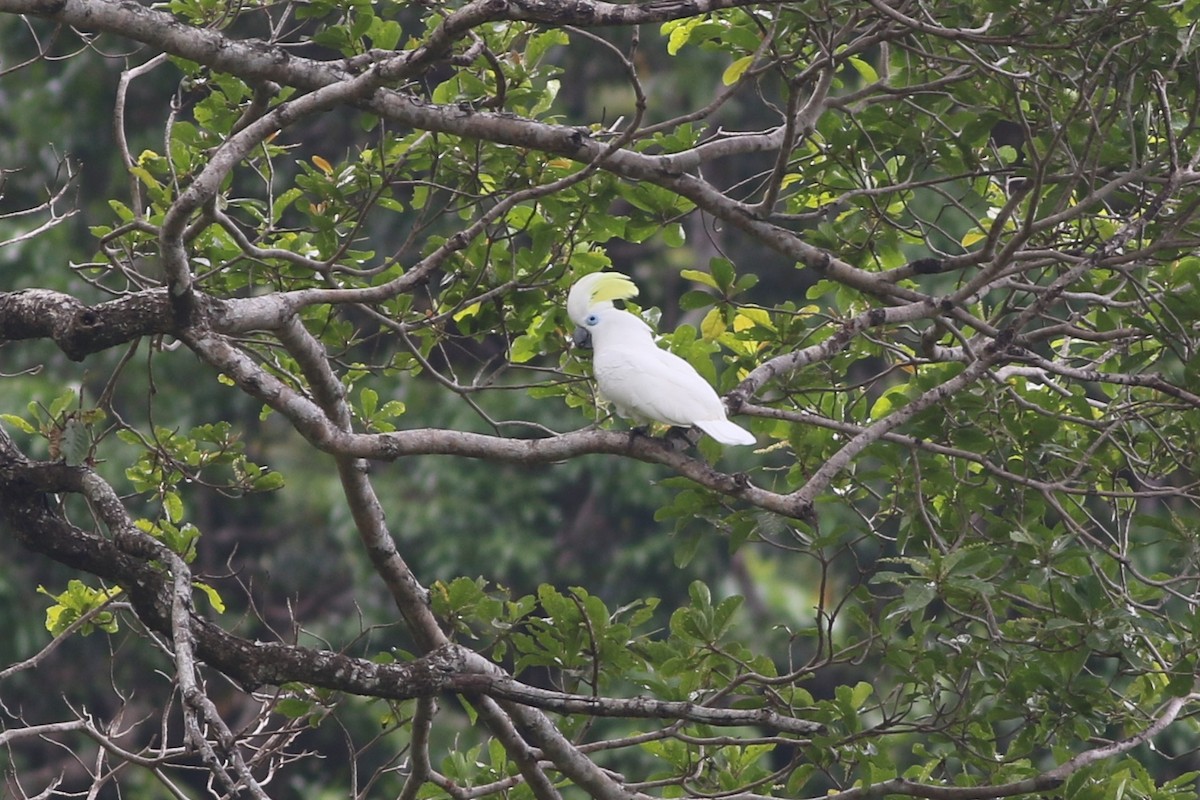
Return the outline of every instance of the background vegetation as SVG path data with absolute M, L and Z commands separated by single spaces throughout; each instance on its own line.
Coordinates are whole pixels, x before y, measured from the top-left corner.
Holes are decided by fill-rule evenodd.
M 822 2 L 300 2 L 0 0 L 0 597 L 0 795 L 6 797 L 589 798 L 1180 798 L 1196 796 L 1198 580 L 1200 77 L 1195 1 L 1031 3 L 1014 0 Z M 713 382 L 760 444 L 742 449 L 633 434 L 596 397 L 563 307 L 570 284 L 599 268 L 626 271 L 642 288 L 634 309 Z

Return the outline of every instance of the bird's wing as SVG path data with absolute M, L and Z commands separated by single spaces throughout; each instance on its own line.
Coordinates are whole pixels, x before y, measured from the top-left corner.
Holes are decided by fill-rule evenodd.
M 596 352 L 594 370 L 602 394 L 615 404 L 623 414 L 680 426 L 691 426 L 700 420 L 723 419 L 725 415 L 723 404 L 710 384 L 685 360 L 651 343 L 650 346 L 617 347 Z

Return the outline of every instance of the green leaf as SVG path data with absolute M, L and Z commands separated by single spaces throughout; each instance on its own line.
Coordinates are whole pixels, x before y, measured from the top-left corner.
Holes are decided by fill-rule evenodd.
M 569 44 L 570 40 L 568 35 L 565 31 L 558 29 L 551 29 L 530 36 L 525 52 L 525 62 L 527 66 L 536 66 L 542 59 L 544 55 L 550 48 Z
M 55 600 L 55 604 L 47 609 L 45 626 L 56 637 L 65 632 L 68 627 L 81 618 L 99 609 L 122 593 L 121 588 L 105 589 L 93 589 L 77 579 L 71 579 L 66 590 L 58 595 L 52 594 L 42 586 L 37 586 L 37 591 L 50 597 Z M 97 628 L 109 633 L 115 633 L 118 629 L 117 616 L 109 611 L 102 611 L 93 615 L 90 620 L 82 625 L 78 630 L 81 635 L 87 636 Z
M 873 684 L 865 682 L 858 682 L 854 687 L 851 693 L 850 701 L 855 710 L 861 709 L 874 690 Z
M 681 247 L 686 243 L 686 233 L 681 223 L 674 223 L 668 225 L 663 228 L 663 238 L 665 243 L 670 247 L 676 248 Z
M 899 614 L 916 612 L 925 608 L 937 597 L 937 586 L 930 581 L 912 582 L 904 589 L 902 603 L 888 616 L 895 616 Z
M 710 260 L 709 265 L 713 278 L 716 282 L 716 287 L 724 294 L 728 294 L 733 285 L 735 274 L 734 265 L 726 258 L 715 257 Z
M 719 637 L 723 636 L 731 628 L 736 611 L 744 604 L 744 598 L 740 595 L 732 595 L 721 600 L 714 609 L 712 636 Z
M 50 418 L 56 420 L 63 419 L 63 416 L 67 409 L 78 404 L 79 397 L 75 390 L 68 389 L 57 396 L 51 402 L 48 408 Z
M 256 492 L 265 492 L 274 491 L 283 488 L 286 482 L 285 477 L 281 472 L 272 470 L 266 472 L 254 479 L 251 485 L 252 490 Z
M 698 532 L 690 531 L 684 531 L 676 534 L 673 560 L 676 567 L 681 568 L 686 567 L 696 555 L 702 538 Z
M 181 498 L 176 492 L 167 492 L 163 497 L 163 507 L 168 520 L 173 523 L 177 524 L 183 519 L 184 511 L 184 506 Z
M 313 708 L 313 702 L 296 697 L 288 697 L 280 700 L 276 703 L 273 709 L 275 712 L 292 719 L 297 719 L 305 716 L 311 712 Z
M 374 47 L 383 50 L 394 50 L 403 31 L 399 22 L 380 18 L 373 18 L 368 33 Z
M 379 396 L 377 392 L 370 388 L 363 388 L 360 393 L 360 406 L 364 419 L 372 419 L 375 415 L 378 405 Z
M 711 306 L 716 302 L 716 298 L 707 292 L 696 290 L 691 290 L 684 293 L 681 297 L 679 303 L 680 308 L 686 310 L 695 310 Z

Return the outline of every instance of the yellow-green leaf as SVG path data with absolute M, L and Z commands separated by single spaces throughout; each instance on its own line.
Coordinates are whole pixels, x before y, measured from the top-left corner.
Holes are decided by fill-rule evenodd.
M 476 315 L 481 309 L 481 302 L 475 302 L 452 315 L 455 322 L 458 322 L 466 318 Z
M 870 64 L 858 57 L 850 57 L 848 61 L 867 83 L 874 83 L 878 81 L 879 77 L 877 71 Z
M 906 404 L 908 400 L 904 387 L 896 387 L 886 392 L 875 401 L 870 411 L 870 419 L 875 420 L 884 418 L 895 409 Z
M 661 33 L 668 35 L 667 52 L 674 57 L 688 41 L 693 30 L 704 18 L 698 16 L 687 19 L 670 21 L 662 25 Z
M 780 183 L 780 189 L 785 189 L 794 183 L 802 180 L 803 176 L 799 173 L 786 173 Z
M 194 582 L 192 586 L 204 592 L 207 597 L 210 604 L 217 613 L 224 613 L 226 608 L 225 604 L 216 589 L 207 583 L 199 582 Z
M 27 434 L 32 434 L 37 431 L 31 424 L 24 419 L 18 416 L 10 414 L 0 414 L 0 419 L 16 427 L 23 432 Z
M 856 684 L 851 693 L 851 704 L 856 709 L 861 708 L 873 691 L 873 686 L 869 683 L 860 681 Z
M 979 229 L 973 229 L 964 234 L 960 243 L 964 248 L 972 246 L 974 244 L 987 238 L 987 234 Z
M 141 180 L 149 188 L 161 191 L 162 185 L 145 167 L 135 166 L 130 168 L 130 173 Z
M 703 339 L 708 340 L 715 340 L 725 332 L 726 326 L 723 315 L 718 308 L 712 308 L 706 315 L 700 324 L 700 329 Z
M 527 362 L 539 354 L 539 339 L 529 334 L 522 334 L 514 339 L 510 349 L 509 360 L 513 363 L 523 363 Z
M 768 312 L 764 309 L 751 307 L 744 307 L 738 311 L 733 323 L 734 331 L 739 332 L 758 326 L 768 330 L 774 331 L 775 327 Z
M 680 272 L 682 278 L 700 283 L 715 289 L 719 288 L 713 276 L 709 273 L 698 270 L 690 269 L 685 269 Z
M 184 513 L 184 506 L 181 498 L 176 492 L 167 492 L 163 498 L 163 507 L 169 521 L 176 524 L 182 520 Z
M 737 59 L 726 68 L 722 76 L 723 84 L 727 86 L 736 83 L 751 65 L 754 59 L 754 55 L 750 55 Z

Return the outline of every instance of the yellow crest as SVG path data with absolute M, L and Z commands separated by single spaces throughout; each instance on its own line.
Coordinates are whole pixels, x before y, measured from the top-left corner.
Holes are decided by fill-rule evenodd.
M 568 315 L 577 325 L 581 325 L 588 314 L 589 309 L 599 306 L 611 306 L 614 299 L 629 299 L 638 295 L 638 288 L 628 276 L 615 272 L 599 272 L 587 275 L 577 280 L 569 292 L 567 304 Z

